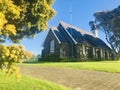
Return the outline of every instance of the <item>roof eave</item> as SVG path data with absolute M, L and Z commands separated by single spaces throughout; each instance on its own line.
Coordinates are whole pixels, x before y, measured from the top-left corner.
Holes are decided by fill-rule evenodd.
M 61 43 L 61 42 L 57 36 L 52 28 L 50 29 L 57 40 L 60 45 Z
M 59 24 L 63 27 L 64 30 L 69 36 L 73 41 L 75 45 L 76 44 L 78 43 L 72 36 L 71 34 L 70 36 L 70 33 L 66 30 L 62 24 L 62 23 Z

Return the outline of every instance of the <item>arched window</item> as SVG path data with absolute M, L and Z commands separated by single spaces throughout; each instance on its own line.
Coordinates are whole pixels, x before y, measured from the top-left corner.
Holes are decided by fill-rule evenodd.
M 55 41 L 53 39 L 50 43 L 50 52 L 53 53 L 55 52 Z

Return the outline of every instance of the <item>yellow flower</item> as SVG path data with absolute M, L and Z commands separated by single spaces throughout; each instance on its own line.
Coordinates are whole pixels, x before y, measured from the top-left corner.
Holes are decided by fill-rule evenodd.
M 16 35 L 16 27 L 15 26 L 11 24 L 7 24 L 5 28 L 7 33 L 10 34 Z
M 2 59 L 6 58 L 4 57 L 6 56 L 2 56 Z
M 0 30 L 4 28 L 3 27 L 7 22 L 7 21 L 4 14 L 0 12 Z

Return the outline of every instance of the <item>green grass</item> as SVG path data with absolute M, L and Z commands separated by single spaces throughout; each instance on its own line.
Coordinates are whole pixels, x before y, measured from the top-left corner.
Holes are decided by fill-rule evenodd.
M 7 77 L 5 73 L 1 73 L 0 71 L 0 90 L 71 90 L 67 88 L 57 84 L 52 83 L 47 81 L 39 80 L 29 77 L 25 76 L 22 76 L 21 80 L 17 81 L 14 76 Z
M 76 62 L 62 63 L 59 62 L 55 63 L 37 63 L 29 64 L 31 63 L 27 64 L 25 65 L 31 65 L 46 66 L 53 66 L 57 67 L 72 68 L 80 69 L 89 70 L 103 71 L 107 72 L 120 73 L 120 61 L 101 61 L 97 62 Z

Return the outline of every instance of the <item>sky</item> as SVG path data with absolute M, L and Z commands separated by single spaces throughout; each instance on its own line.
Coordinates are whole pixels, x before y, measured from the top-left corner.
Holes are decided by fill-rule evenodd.
M 72 19 L 72 23 L 70 17 L 70 0 L 55 0 L 55 1 L 52 7 L 56 10 L 57 13 L 56 16 L 51 19 L 48 24 L 50 28 L 52 26 L 57 26 L 59 23 L 59 21 L 63 21 L 67 23 L 72 24 L 72 25 L 87 31 L 90 31 L 89 21 L 94 20 L 93 14 L 96 12 L 108 10 L 111 10 L 118 7 L 120 4 L 120 0 L 71 0 Z M 22 40 L 20 44 L 24 45 L 26 49 L 36 54 L 36 55 L 41 54 L 41 52 L 43 48 L 42 46 L 46 36 L 46 31 L 44 31 L 40 33 L 33 39 L 26 39 Z M 101 31 L 99 31 L 99 38 L 100 38 L 106 42 L 105 39 L 104 33 Z M 11 42 L 7 42 L 7 44 L 12 44 Z

